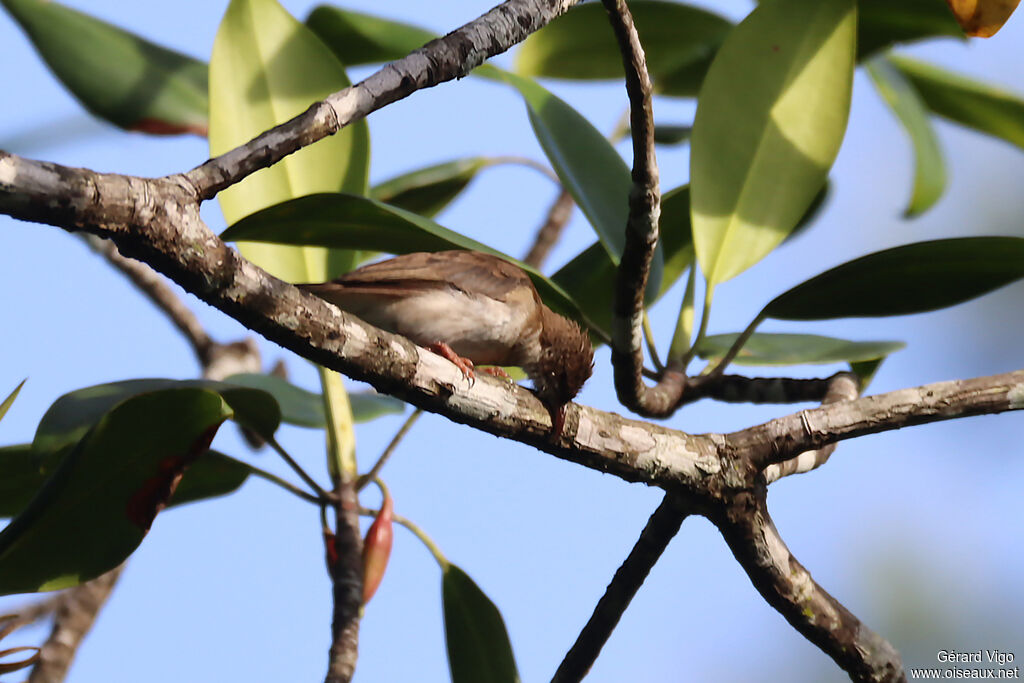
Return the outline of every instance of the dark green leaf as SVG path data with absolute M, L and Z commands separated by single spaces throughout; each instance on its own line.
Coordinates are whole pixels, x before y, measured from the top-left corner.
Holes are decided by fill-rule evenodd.
M 35 454 L 30 443 L 16 446 L 0 447 L 0 518 L 9 518 L 19 514 L 36 494 L 62 460 L 62 454 L 58 453 L 41 458 Z M 170 507 L 207 498 L 228 494 L 239 488 L 252 471 L 247 464 L 211 450 L 201 457 L 187 469 L 168 505 Z
M 1024 149 L 1024 98 L 1015 93 L 947 71 L 926 63 L 900 56 L 891 55 L 888 59 L 908 78 L 929 108 L 937 114 L 960 124 L 1005 140 Z
M 732 25 L 726 19 L 701 9 L 683 4 L 645 0 L 631 0 L 629 7 L 647 58 L 647 63 L 657 93 L 686 97 L 695 96 L 710 62 Z M 604 9 L 598 2 L 577 5 L 525 41 L 516 58 L 516 71 L 522 75 L 573 79 L 623 79 L 622 58 Z
M 292 384 L 285 379 L 272 375 L 253 373 L 230 375 L 225 382 L 265 391 L 274 397 L 280 407 L 282 421 L 291 424 L 315 428 L 326 427 L 322 394 L 308 391 Z M 354 422 L 366 422 L 387 414 L 402 414 L 406 405 L 400 400 L 370 392 L 349 393 Z
M 747 341 L 733 362 L 740 365 L 765 366 L 867 361 L 882 358 L 905 347 L 905 343 L 894 341 L 874 341 L 858 342 L 817 335 L 774 333 L 755 333 Z M 698 346 L 697 352 L 702 359 L 720 360 L 731 347 L 739 334 L 721 334 L 705 337 Z
M 885 358 L 878 359 L 850 363 L 850 371 L 857 375 L 861 393 L 863 394 L 873 379 Z
M 468 575 L 455 565 L 448 564 L 443 570 L 442 593 L 446 640 L 452 683 L 514 683 L 520 681 L 508 635 L 500 612 Z
M 924 103 L 913 85 L 891 62 L 883 57 L 878 57 L 867 63 L 867 70 L 879 92 L 901 122 L 909 136 L 914 150 L 915 164 L 914 184 L 912 196 L 904 215 L 908 217 L 919 215 L 934 205 L 942 195 L 946 184 L 945 165 L 939 143 Z
M 183 381 L 163 379 L 136 379 L 106 384 L 80 389 L 61 396 L 49 408 L 38 425 L 32 447 L 40 458 L 58 452 L 78 442 L 101 417 L 117 404 L 133 396 L 175 388 L 197 387 L 219 392 L 234 411 L 233 419 L 263 436 L 273 435 L 280 421 L 280 412 L 273 397 L 267 392 L 229 384 L 204 380 Z
M 617 265 L 625 242 L 625 228 L 629 213 L 628 198 L 632 183 L 628 167 L 606 138 L 587 120 L 566 103 L 533 81 L 507 72 L 501 72 L 501 79 L 516 88 L 524 99 L 535 134 L 562 183 L 582 210 L 612 259 Z
M 675 145 L 688 141 L 692 132 L 692 126 L 684 125 L 677 125 L 661 124 L 655 126 L 654 133 L 654 139 L 656 143 L 667 145 Z
M 951 36 L 963 39 L 963 34 L 945 0 L 858 0 L 858 60 L 867 59 L 875 53 L 896 43 L 901 43 L 939 36 Z
M 601 329 L 610 329 L 616 268 L 599 242 L 595 243 L 578 255 L 552 276 L 552 280 L 564 289 L 590 319 Z M 665 194 L 662 199 L 662 210 L 660 226 L 660 241 L 665 260 L 661 287 L 657 290 L 648 287 L 646 305 L 651 305 L 670 288 L 693 262 L 692 235 L 690 228 L 688 187 L 683 186 Z
M 174 479 L 187 465 L 204 454 L 219 425 L 231 415 L 231 410 L 219 394 L 196 388 L 162 391 L 133 397 L 112 408 L 67 455 L 31 502 L 0 534 L 0 594 L 58 589 L 79 584 L 118 566 L 140 544 L 154 518 L 172 492 Z
M 2 420 L 17 397 L 21 389 L 27 380 L 22 380 L 15 388 L 0 404 L 0 420 Z
M 159 46 L 117 27 L 55 2 L 36 0 L 2 0 L 4 6 L 22 27 L 55 76 L 73 93 L 90 112 L 122 128 L 160 134 L 194 133 L 205 136 L 208 124 L 207 65 L 203 62 Z
M 270 207 L 249 216 L 227 229 L 221 236 L 225 241 L 241 240 L 381 251 L 397 254 L 455 249 L 468 249 L 499 256 L 518 265 L 528 273 L 547 304 L 561 313 L 586 323 L 580 310 L 564 290 L 534 269 L 483 244 L 447 229 L 426 218 L 365 197 L 340 193 L 325 193 L 302 197 Z
M 741 273 L 772 251 L 795 227 L 823 185 L 843 139 L 850 105 L 855 44 L 856 4 L 853 0 L 778 0 L 760 5 L 731 32 L 716 56 L 701 89 L 691 144 L 691 184 L 693 229 L 697 258 L 711 288 Z
M 767 317 L 796 320 L 818 320 L 848 317 L 873 317 L 909 314 L 930 311 L 954 305 L 984 294 L 1024 277 L 1024 238 L 1008 237 L 975 237 L 922 242 L 873 253 L 827 271 L 783 293 L 767 305 L 761 315 Z
M 469 157 L 427 167 L 398 176 L 373 187 L 370 192 L 370 197 L 393 206 L 430 218 L 438 214 L 465 189 L 475 176 L 487 163 L 486 157 Z
M 328 5 L 320 5 L 311 12 L 305 23 L 335 54 L 341 62 L 347 66 L 394 61 L 422 46 L 437 36 L 430 31 L 408 24 Z

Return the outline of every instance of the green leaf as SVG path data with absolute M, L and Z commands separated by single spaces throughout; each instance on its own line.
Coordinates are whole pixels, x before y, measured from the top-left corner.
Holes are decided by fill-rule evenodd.
M 601 329 L 610 329 L 611 324 L 616 268 L 600 244 L 596 242 L 578 255 L 550 278 L 565 290 L 590 320 Z M 665 262 L 661 286 L 656 290 L 648 288 L 646 302 L 648 306 L 657 301 L 678 279 L 693 262 L 692 236 L 689 217 L 689 190 L 684 186 L 663 194 L 660 227 L 660 243 L 663 251 Z
M 210 69 L 210 154 L 221 154 L 306 110 L 311 104 L 350 85 L 342 65 L 312 31 L 289 15 L 275 0 L 231 0 L 216 37 Z M 226 221 L 232 223 L 263 208 L 302 195 L 340 190 L 361 194 L 366 192 L 369 160 L 369 135 L 366 121 L 359 121 L 330 137 L 289 156 L 278 163 L 221 192 L 218 196 Z M 238 244 L 243 255 L 278 277 L 291 281 L 325 281 L 351 268 L 355 260 L 351 254 L 259 244 Z
M 486 166 L 488 161 L 486 157 L 468 157 L 430 166 L 397 176 L 375 186 L 371 190 L 368 196 L 385 203 L 430 218 L 438 214 L 466 188 L 480 170 Z
M 847 317 L 875 317 L 920 313 L 955 305 L 989 292 L 1024 277 L 1024 238 L 1008 237 L 973 237 L 922 242 L 877 252 L 840 265 L 793 288 L 777 297 L 765 307 L 761 316 L 792 320 L 820 320 Z
M 867 65 L 867 70 L 879 92 L 901 122 L 909 136 L 914 150 L 915 164 L 914 186 L 910 202 L 905 212 L 905 217 L 917 216 L 933 206 L 941 196 L 946 186 L 946 177 L 944 161 L 939 143 L 924 103 L 912 84 L 892 63 L 883 57 L 872 59 Z
M 858 60 L 868 59 L 875 53 L 896 43 L 902 43 L 940 36 L 948 36 L 963 39 L 964 35 L 945 0 L 858 0 Z
M 110 24 L 54 2 L 37 0 L 2 0 L 4 7 L 21 26 L 53 73 L 91 113 L 122 128 L 161 134 L 193 133 L 205 136 L 208 123 L 207 67 L 203 62 L 155 44 Z
M 349 66 L 398 60 L 436 37 L 434 33 L 412 25 L 328 5 L 320 5 L 309 14 L 305 23 L 334 53 L 342 63 Z
M 316 245 L 342 249 L 359 249 L 401 254 L 422 251 L 440 251 L 452 249 L 468 249 L 499 256 L 523 268 L 530 276 L 545 302 L 555 310 L 586 323 L 579 308 L 564 290 L 536 270 L 483 244 L 441 226 L 426 218 L 365 197 L 340 193 L 331 193 L 302 197 L 270 207 L 246 218 L 226 230 L 221 236 L 225 240 L 265 241 L 286 244 Z
M 878 370 L 885 359 L 880 357 L 879 359 L 850 363 L 850 370 L 858 377 L 860 390 L 863 394 L 876 375 Z
M 689 140 L 692 133 L 692 126 L 684 125 L 678 125 L 663 124 L 655 126 L 654 133 L 654 139 L 657 144 L 670 145 L 675 145 L 680 144 Z
M 879 359 L 905 347 L 905 343 L 896 341 L 872 341 L 858 342 L 811 334 L 755 333 L 749 338 L 733 362 L 740 365 L 783 366 L 802 364 L 823 364 L 841 362 L 859 362 Z M 703 359 L 716 360 L 721 359 L 737 340 L 738 334 L 722 334 L 705 337 L 699 344 L 696 352 Z
M 323 401 L 321 394 L 308 391 L 274 375 L 254 373 L 242 373 L 225 378 L 226 383 L 235 384 L 264 391 L 274 397 L 280 407 L 282 421 L 290 424 L 321 429 L 326 426 Z M 371 392 L 349 394 L 354 421 L 358 423 L 369 421 L 388 414 L 401 414 L 405 408 L 404 402 L 389 396 L 381 395 Z
M 267 392 L 221 382 L 202 380 L 136 379 L 93 386 L 73 391 L 58 398 L 45 413 L 38 426 L 32 446 L 38 457 L 43 458 L 75 444 L 92 428 L 101 417 L 119 403 L 134 396 L 176 388 L 199 388 L 218 392 L 231 407 L 235 421 L 265 437 L 274 434 L 280 421 L 280 411 L 273 397 Z
M 515 683 L 520 681 L 505 624 L 498 609 L 464 571 L 454 565 L 448 564 L 443 568 L 442 595 L 446 640 L 452 683 Z
M 567 104 L 533 81 L 507 72 L 500 72 L 500 79 L 517 89 L 524 99 L 535 134 L 563 185 L 570 193 L 594 229 L 614 263 L 618 263 L 625 241 L 625 229 L 629 213 L 628 198 L 632 183 L 628 167 L 606 138 L 586 119 Z
M 729 21 L 715 14 L 684 4 L 643 0 L 632 0 L 629 5 L 657 93 L 685 97 L 695 97 L 710 62 L 732 25 Z M 521 75 L 570 79 L 623 79 L 622 57 L 604 9 L 599 3 L 584 3 L 576 6 L 527 39 L 516 56 L 516 71 Z
M 2 420 L 17 397 L 21 389 L 27 380 L 22 380 L 15 388 L 0 404 L 0 420 Z
M 231 415 L 231 410 L 218 394 L 198 388 L 166 390 L 128 399 L 103 416 L 62 462 L 29 504 L 0 534 L 0 594 L 59 589 L 76 585 L 116 567 L 140 544 L 155 516 L 171 494 L 175 477 L 191 462 L 204 454 L 219 425 Z
M 62 457 L 61 453 L 51 454 L 44 458 L 39 457 L 34 451 L 31 444 L 0 447 L 0 518 L 9 518 L 19 514 L 36 494 L 59 464 Z M 228 494 L 239 488 L 252 471 L 247 464 L 211 450 L 188 468 L 170 501 L 168 507 Z
M 774 0 L 760 4 L 727 38 L 711 66 L 701 91 L 691 143 L 692 218 L 697 257 L 711 288 L 735 276 L 769 254 L 795 226 L 821 188 L 840 147 L 848 118 L 854 61 L 856 6 L 854 0 Z
M 957 123 L 1005 140 L 1024 149 L 1024 98 L 1017 94 L 995 86 L 974 80 L 929 64 L 901 56 L 891 55 L 889 59 L 911 82 L 926 104 L 933 112 Z

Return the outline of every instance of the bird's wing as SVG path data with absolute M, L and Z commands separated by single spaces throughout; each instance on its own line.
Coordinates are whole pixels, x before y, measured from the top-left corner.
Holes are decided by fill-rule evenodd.
M 408 254 L 364 266 L 332 281 L 348 290 L 365 290 L 381 296 L 408 296 L 412 292 L 451 287 L 470 293 L 487 296 L 497 300 L 505 300 L 510 293 L 521 287 L 533 288 L 530 278 L 519 268 L 497 257 L 473 251 L 420 252 Z

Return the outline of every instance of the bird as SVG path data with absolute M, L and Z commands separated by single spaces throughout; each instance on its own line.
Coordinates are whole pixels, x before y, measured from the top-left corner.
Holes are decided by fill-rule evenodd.
M 575 397 L 593 371 L 593 349 L 588 335 L 575 322 L 555 312 L 543 303 L 529 276 L 521 268 L 501 258 L 476 251 L 456 250 L 408 253 L 360 267 L 326 283 L 299 284 L 300 289 L 313 294 L 375 326 L 400 335 L 453 361 L 472 381 L 474 364 L 521 367 L 533 382 L 535 393 L 548 408 L 557 434 L 561 432 L 565 405 Z

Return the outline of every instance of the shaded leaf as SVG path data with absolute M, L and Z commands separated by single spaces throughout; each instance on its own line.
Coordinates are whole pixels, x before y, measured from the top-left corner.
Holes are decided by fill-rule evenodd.
M 657 144 L 671 145 L 680 144 L 689 140 L 692 132 L 692 126 L 684 125 L 677 125 L 661 124 L 654 127 L 654 139 Z
M 807 334 L 755 333 L 749 338 L 733 362 L 740 365 L 755 365 L 766 366 L 868 361 L 882 358 L 905 347 L 905 343 L 896 341 L 851 341 L 825 336 Z M 697 353 L 702 359 L 719 360 L 726 354 L 739 335 L 734 333 L 707 336 L 698 344 Z
M 170 507 L 226 495 L 240 488 L 252 472 L 252 468 L 246 463 L 216 451 L 210 450 L 189 466 L 170 499 L 167 506 Z
M 565 290 L 590 320 L 602 329 L 610 329 L 611 324 L 616 268 L 599 242 L 595 243 L 577 255 L 550 278 Z M 651 305 L 672 286 L 693 262 L 692 236 L 689 215 L 689 190 L 684 186 L 663 194 L 660 227 L 660 242 L 665 260 L 663 275 L 660 288 L 654 290 L 648 287 L 646 305 Z
M 273 435 L 279 425 L 281 414 L 274 398 L 265 391 L 222 382 L 202 380 L 137 379 L 93 386 L 73 391 L 58 398 L 45 413 L 37 428 L 33 443 L 34 452 L 42 458 L 76 444 L 101 417 L 116 405 L 133 396 L 175 388 L 200 388 L 218 392 L 233 409 L 233 420 L 265 437 Z
M 275 398 L 281 410 L 281 420 L 286 423 L 315 428 L 322 428 L 326 426 L 322 394 L 307 391 L 278 376 L 256 373 L 241 373 L 226 378 L 225 382 L 265 391 Z M 354 421 L 358 423 L 367 422 L 387 414 L 401 414 L 405 409 L 405 403 L 395 398 L 373 392 L 356 392 L 349 395 Z
M 4 417 L 17 397 L 21 389 L 27 380 L 22 380 L 0 404 L 0 421 Z
M 500 72 L 501 79 L 518 90 L 527 105 L 530 121 L 536 136 L 563 185 L 570 193 L 585 215 L 612 259 L 617 265 L 625 242 L 625 229 L 629 211 L 628 198 L 632 183 L 628 167 L 606 138 L 585 118 L 564 102 L 533 81 L 507 72 Z
M 368 196 L 380 201 L 429 218 L 436 216 L 465 189 L 480 170 L 486 166 L 488 160 L 484 157 L 468 157 L 430 166 L 397 176 L 373 187 Z
M 393 61 L 403 57 L 436 37 L 432 32 L 412 25 L 329 5 L 319 5 L 309 14 L 305 23 L 334 53 L 340 62 L 348 66 Z
M 449 564 L 443 568 L 442 594 L 446 641 L 450 670 L 453 683 L 513 683 L 520 681 L 508 635 L 500 611 L 471 579 L 457 566 Z
M 1024 98 L 1017 94 L 919 61 L 900 56 L 892 55 L 887 59 L 908 78 L 929 108 L 937 114 L 960 124 L 1003 139 L 1024 149 Z
M 697 256 L 710 287 L 734 277 L 772 251 L 796 225 L 824 183 L 845 132 L 851 94 L 857 4 L 851 0 L 774 0 L 760 4 L 727 38 L 711 66 L 700 94 L 691 144 L 691 184 L 693 229 Z
M 175 134 L 189 132 L 205 136 L 208 123 L 207 65 L 203 62 L 160 46 L 110 24 L 55 2 L 36 0 L 2 0 L 3 5 L 24 30 L 41 56 L 54 74 L 91 113 L 122 128 L 158 134 Z
M 954 305 L 984 294 L 1024 277 L 1024 238 L 1008 237 L 974 237 L 920 242 L 874 253 L 835 267 L 781 294 L 766 306 L 761 315 L 767 317 L 796 320 L 819 320 L 846 317 L 873 317 L 909 314 L 930 311 Z
M 860 390 L 863 395 L 869 385 L 873 380 L 885 358 L 879 358 L 877 359 L 850 363 L 850 370 L 858 377 Z
M 932 37 L 945 36 L 963 38 L 963 33 L 945 0 L 858 0 L 858 60 L 867 59 L 877 52 L 893 45 Z
M 914 184 L 911 198 L 904 215 L 908 217 L 919 215 L 935 204 L 941 196 L 946 186 L 946 177 L 944 161 L 939 143 L 924 103 L 914 87 L 902 73 L 885 58 L 875 58 L 868 63 L 867 70 L 879 92 L 898 118 L 909 136 L 913 147 L 915 162 Z
M 972 36 L 983 37 L 990 37 L 998 31 L 1017 7 L 1019 0 L 947 0 L 949 5 L 965 33 Z
M 311 104 L 350 85 L 342 65 L 312 31 L 291 17 L 275 0 L 232 0 L 217 33 L 210 68 L 210 148 L 213 155 L 223 153 L 306 110 Z M 217 194 L 227 223 L 232 223 L 260 209 L 301 195 L 342 190 L 361 194 L 366 191 L 369 159 L 369 134 L 365 120 L 354 123 L 333 136 L 305 148 Z M 332 253 L 322 249 L 299 249 L 274 245 L 243 243 L 238 245 L 244 256 L 278 277 L 291 281 L 325 281 L 350 269 L 356 261 L 354 254 Z
M 168 390 L 130 398 L 109 411 L 72 450 L 24 510 L 0 533 L 0 594 L 59 589 L 84 582 L 116 567 L 137 547 L 172 492 L 178 476 L 187 465 L 204 454 L 219 425 L 232 414 L 230 408 L 217 393 L 194 388 Z
M 662 94 L 686 97 L 695 96 L 710 62 L 732 25 L 728 20 L 707 11 L 684 4 L 643 0 L 633 0 L 628 4 L 644 48 L 655 91 Z M 516 71 L 522 75 L 574 79 L 623 79 L 622 58 L 604 8 L 598 3 L 584 3 L 576 6 L 525 40 L 516 57 Z
M 372 250 L 400 254 L 422 251 L 440 251 L 454 249 L 469 249 L 498 256 L 516 264 L 528 273 L 547 304 L 559 312 L 586 323 L 580 309 L 560 287 L 534 269 L 483 244 L 441 226 L 426 218 L 365 197 L 339 193 L 301 197 L 263 210 L 228 228 L 221 236 L 225 240 L 244 240 L 327 246 L 336 248 Z

